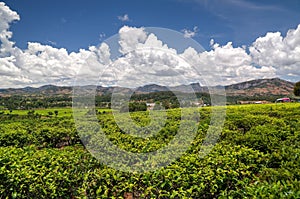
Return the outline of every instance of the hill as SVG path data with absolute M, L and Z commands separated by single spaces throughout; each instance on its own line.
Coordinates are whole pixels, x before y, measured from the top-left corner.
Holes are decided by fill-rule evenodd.
M 249 81 L 231 85 L 225 86 L 226 92 L 228 96 L 237 96 L 241 95 L 246 96 L 263 96 L 268 95 L 266 96 L 275 95 L 281 95 L 288 96 L 293 94 L 294 83 L 277 78 L 272 78 L 274 79 L 261 79 Z
M 246 97 L 261 96 L 289 96 L 293 94 L 294 83 L 277 78 L 271 79 L 261 79 L 243 82 L 235 84 L 225 86 L 227 96 L 242 96 Z M 33 87 L 18 88 L 0 89 L 0 96 L 22 95 L 25 96 L 41 96 L 48 95 L 46 96 L 59 95 L 72 95 L 73 89 L 71 86 L 64 86 L 46 85 L 37 88 Z M 161 92 L 170 90 L 185 93 L 189 93 L 193 92 L 200 93 L 206 93 L 209 91 L 207 87 L 202 86 L 198 83 L 193 83 L 189 85 L 181 85 L 173 87 L 168 88 L 164 86 L 153 84 L 141 86 L 135 89 L 135 94 L 144 94 L 156 92 Z M 133 91 L 129 88 L 117 87 L 107 87 L 97 86 L 96 90 L 98 95 L 103 95 L 112 93 L 114 89 L 118 89 L 119 92 L 124 92 Z M 81 86 L 85 89 L 90 89 L 94 88 L 94 86 Z M 217 89 L 221 86 L 218 86 L 214 89 Z

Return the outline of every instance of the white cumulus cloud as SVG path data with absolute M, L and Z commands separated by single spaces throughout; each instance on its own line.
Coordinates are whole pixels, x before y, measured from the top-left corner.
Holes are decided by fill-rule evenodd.
M 143 43 L 146 41 L 147 35 L 143 28 L 137 28 L 133 27 L 123 26 L 119 31 L 120 38 L 119 42 L 120 46 L 120 52 L 124 54 L 125 54 L 135 49 L 139 45 L 137 44 Z
M 280 32 L 270 33 L 258 38 L 248 47 L 235 47 L 231 41 L 222 47 L 213 40 L 210 41 L 211 49 L 200 53 L 190 47 L 180 54 L 168 44 L 161 40 L 153 33 L 147 32 L 145 28 L 124 26 L 119 30 L 117 45 L 111 47 L 108 42 L 97 46 L 91 46 L 86 49 L 81 49 L 77 52 L 69 52 L 63 48 L 59 48 L 35 42 L 29 42 L 25 50 L 18 48 L 12 40 L 12 33 L 9 29 L 12 22 L 20 19 L 19 15 L 3 3 L 0 3 L 0 39 L 1 43 L 0 50 L 0 87 L 12 87 L 39 86 L 47 84 L 72 85 L 75 79 L 82 84 L 100 83 L 104 85 L 138 86 L 142 84 L 153 83 L 168 85 L 185 84 L 206 79 L 209 85 L 228 84 L 254 79 L 263 78 L 280 77 L 284 78 L 290 76 L 296 79 L 300 77 L 300 25 L 295 29 L 290 29 L 284 37 Z M 195 37 L 198 30 L 195 26 L 193 30 L 183 30 L 183 36 L 187 38 Z M 111 57 L 117 52 L 121 54 L 119 58 Z M 128 14 L 121 17 L 129 20 Z
M 251 56 L 247 53 L 245 49 L 241 47 L 234 48 L 231 42 L 228 42 L 226 45 L 222 46 L 211 41 L 212 49 L 211 51 L 205 51 L 201 53 L 197 53 L 193 48 L 189 48 L 183 52 L 182 56 L 189 60 L 193 63 L 199 74 L 212 84 L 230 84 L 248 80 L 253 79 L 273 77 L 275 76 L 274 69 L 271 67 L 267 68 L 267 67 L 260 68 L 254 67 L 252 61 Z M 220 74 L 221 78 L 217 80 L 215 79 L 217 75 L 215 74 Z
M 271 66 L 275 68 L 277 76 L 283 76 L 287 75 L 300 77 L 300 25 L 295 29 L 291 29 L 287 32 L 286 37 L 282 36 L 280 32 L 271 33 L 267 33 L 265 36 L 257 38 L 256 40 L 249 49 L 249 50 L 254 62 L 258 64 L 257 65 L 269 67 Z
M 20 20 L 20 18 L 18 14 L 14 11 L 13 11 L 7 6 L 6 6 L 4 2 L 0 2 L 0 38 L 1 44 L 0 53 L 0 57 L 10 55 L 11 51 L 13 51 L 13 48 L 14 42 L 10 41 L 10 40 L 12 36 L 12 32 L 10 31 L 9 30 L 10 23 L 17 20 Z

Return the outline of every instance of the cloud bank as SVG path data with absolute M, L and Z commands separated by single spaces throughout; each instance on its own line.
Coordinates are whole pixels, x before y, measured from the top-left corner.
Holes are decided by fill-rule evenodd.
M 0 1 L 0 39 L 1 43 L 0 50 L 0 88 L 32 86 L 39 86 L 47 84 L 66 85 L 73 85 L 75 78 L 83 84 L 88 84 L 92 81 L 98 81 L 101 75 L 100 83 L 108 85 L 114 84 L 116 78 L 120 79 L 119 84 L 123 83 L 129 86 L 134 84 L 170 82 L 174 84 L 189 83 L 199 80 L 205 76 L 209 80 L 214 79 L 213 84 L 230 84 L 253 79 L 278 77 L 290 80 L 300 80 L 300 25 L 295 29 L 290 29 L 284 37 L 280 32 L 270 33 L 256 39 L 248 48 L 242 47 L 235 47 L 230 41 L 223 47 L 211 40 L 211 50 L 198 53 L 194 48 L 188 48 L 180 55 L 176 50 L 169 47 L 154 34 L 146 32 L 144 28 L 123 26 L 119 31 L 119 52 L 122 56 L 116 59 L 112 59 L 111 48 L 108 44 L 103 43 L 99 46 L 91 46 L 86 49 L 82 49 L 77 52 L 69 52 L 63 48 L 57 48 L 35 42 L 29 42 L 26 49 L 19 49 L 11 39 L 13 33 L 9 30 L 11 23 L 20 19 L 19 15 Z M 187 33 L 188 37 L 192 37 L 195 30 Z M 216 73 L 223 78 L 213 79 Z M 180 81 L 184 75 L 184 81 Z M 127 18 L 124 14 L 123 19 Z

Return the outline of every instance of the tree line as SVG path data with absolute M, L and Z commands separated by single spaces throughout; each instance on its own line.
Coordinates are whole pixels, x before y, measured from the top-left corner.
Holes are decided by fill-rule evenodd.
M 26 110 L 38 108 L 68 107 L 72 106 L 72 95 L 48 96 L 31 96 L 13 95 L 11 96 L 0 96 L 0 109 L 6 109 L 11 110 L 22 109 Z M 155 103 L 159 103 L 166 109 L 173 108 L 177 108 L 181 106 L 177 97 L 181 97 L 185 99 L 190 101 L 194 100 L 194 95 L 192 94 L 168 91 L 163 91 L 159 92 L 155 92 L 143 94 L 138 93 L 134 93 L 131 97 L 129 107 L 129 111 L 144 110 L 146 106 L 147 110 L 146 102 Z M 283 97 L 279 95 L 253 96 L 243 96 L 226 96 L 227 104 L 238 104 L 238 101 L 242 101 L 263 100 L 274 102 L 278 98 Z M 105 108 L 111 108 L 111 94 L 106 94 L 99 96 L 95 96 L 95 106 Z M 211 95 L 208 93 L 196 93 L 197 99 L 201 100 L 203 104 L 210 104 L 211 100 Z M 294 96 L 300 96 L 300 81 L 295 84 L 294 89 Z

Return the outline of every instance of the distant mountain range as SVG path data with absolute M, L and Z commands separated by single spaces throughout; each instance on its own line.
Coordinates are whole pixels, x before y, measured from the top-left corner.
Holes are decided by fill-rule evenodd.
M 278 78 L 274 78 L 272 79 L 264 79 L 254 80 L 236 84 L 225 86 L 226 91 L 227 95 L 231 96 L 242 95 L 250 96 L 261 95 L 286 95 L 284 96 L 292 95 L 293 93 L 295 83 L 294 83 L 284 80 Z
M 277 78 L 271 79 L 261 79 L 255 80 L 224 86 L 228 96 L 254 96 L 277 95 L 288 96 L 293 94 L 294 83 Z M 32 87 L 18 88 L 0 89 L 0 96 L 21 95 L 31 95 L 29 96 L 38 95 L 45 95 L 49 96 L 54 95 L 72 95 L 73 87 L 67 86 L 62 86 L 47 85 L 36 88 Z M 167 87 L 154 84 L 151 84 L 139 87 L 135 89 L 135 93 L 139 94 L 144 94 L 154 92 L 171 91 L 169 90 L 185 93 L 198 92 L 205 93 L 209 92 L 208 87 L 204 87 L 197 83 L 193 83 L 189 85 L 181 85 L 169 88 Z M 132 90 L 128 88 L 118 87 L 107 87 L 97 86 L 97 94 L 100 95 L 112 93 L 116 88 L 120 92 L 127 92 Z M 91 89 L 95 86 L 83 86 L 80 88 Z M 219 89 L 220 85 L 212 88 L 215 89 Z

